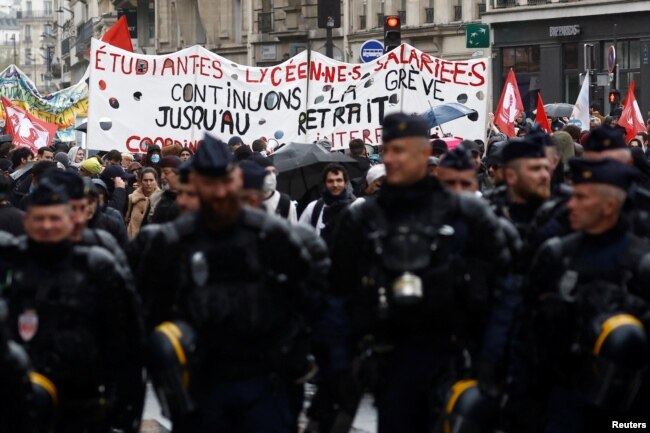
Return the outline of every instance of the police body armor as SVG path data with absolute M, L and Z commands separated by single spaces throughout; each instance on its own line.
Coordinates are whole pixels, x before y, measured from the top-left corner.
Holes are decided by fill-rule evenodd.
M 164 414 L 173 419 L 174 416 L 190 413 L 195 407 L 189 392 L 190 382 L 193 378 L 192 364 L 196 361 L 196 337 L 194 331 L 188 324 L 181 321 L 161 323 L 154 331 L 149 340 L 148 347 L 148 370 L 151 375 L 153 384 Z
M 11 303 L 11 319 L 17 341 L 26 348 L 33 368 L 29 375 L 33 393 L 32 397 L 36 415 L 41 425 L 48 424 L 59 417 L 59 413 L 75 412 L 92 424 L 108 423 L 113 403 L 113 390 L 106 378 L 107 370 L 96 341 L 97 335 L 92 325 L 97 322 L 96 312 L 101 310 L 96 306 L 102 301 L 90 287 L 86 278 L 94 259 L 106 260 L 103 250 L 93 249 L 86 255 L 89 250 L 85 247 L 73 247 L 68 257 L 61 264 L 61 268 L 45 271 L 34 263 L 16 268 L 4 269 L 1 278 Z M 16 255 L 24 254 L 27 247 L 27 238 L 19 238 L 14 245 Z
M 492 431 L 496 418 L 495 414 L 498 408 L 495 400 L 486 396 L 479 390 L 477 380 L 466 379 L 455 382 L 451 387 L 448 393 L 444 409 L 444 416 L 441 421 L 442 428 L 436 429 L 436 433 L 481 433 Z
M 264 242 L 273 242 L 274 230 L 286 230 L 280 221 L 257 210 L 244 208 L 241 223 L 231 232 L 215 241 L 210 234 L 195 235 L 194 219 L 188 218 L 166 227 L 165 237 L 183 239 L 177 273 L 186 281 L 181 281 L 179 288 L 188 288 L 175 294 L 174 308 L 179 320 L 185 321 L 196 332 L 196 367 L 199 383 L 205 380 L 233 380 L 274 373 L 292 380 L 302 377 L 312 368 L 302 322 L 296 313 L 296 296 L 286 275 L 264 264 Z
M 635 317 L 628 314 L 615 314 L 594 320 L 596 338 L 593 349 L 593 381 L 588 390 L 588 396 L 591 402 L 597 406 L 620 411 L 629 409 L 636 396 L 648 367 L 648 341 L 646 332 L 641 322 Z
M 462 256 L 468 237 L 468 227 L 458 218 L 463 215 L 465 197 L 441 193 L 440 199 L 423 211 L 418 221 L 410 218 L 401 223 L 389 223 L 374 196 L 357 210 L 362 213 L 360 217 L 368 226 L 364 268 L 360 292 L 356 295 L 364 298 L 355 305 L 364 305 L 351 315 L 358 330 L 375 335 L 380 342 L 384 337 L 401 341 L 405 338 L 425 336 L 449 343 L 453 335 L 459 347 L 468 342 L 465 335 L 472 332 L 469 323 L 476 323 L 477 315 L 487 312 L 490 292 L 486 279 L 487 271 L 480 262 Z
M 559 240 L 555 239 L 548 244 L 553 248 L 551 254 L 562 257 L 563 270 L 558 289 L 559 300 L 565 305 L 566 325 L 575 328 L 566 330 L 566 342 L 573 347 L 566 351 L 578 356 L 577 364 L 573 361 L 579 372 L 565 371 L 587 400 L 596 406 L 611 410 L 627 410 L 635 398 L 648 366 L 648 342 L 646 332 L 641 322 L 628 312 L 642 312 L 648 305 L 628 291 L 628 284 L 636 272 L 649 272 L 643 270 L 646 254 L 645 243 L 632 237 L 625 256 L 619 258 L 620 262 L 613 275 L 611 271 L 604 271 L 583 280 L 579 270 L 574 269 L 573 258 L 583 235 L 576 233 Z

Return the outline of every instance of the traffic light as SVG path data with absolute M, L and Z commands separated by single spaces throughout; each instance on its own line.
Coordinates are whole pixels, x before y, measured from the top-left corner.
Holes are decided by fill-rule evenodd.
M 391 15 L 384 17 L 384 54 L 400 46 L 401 44 L 401 21 L 399 16 Z
M 609 100 L 610 106 L 614 106 L 615 107 L 619 105 L 620 101 L 620 91 L 618 90 L 611 90 L 609 93 Z

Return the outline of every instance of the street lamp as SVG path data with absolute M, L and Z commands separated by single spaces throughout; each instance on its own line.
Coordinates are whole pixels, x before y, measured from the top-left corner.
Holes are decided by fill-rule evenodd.
M 32 54 L 28 55 L 26 53 L 25 57 L 27 61 L 28 59 L 31 63 L 32 62 L 34 69 L 33 73 L 34 77 L 34 85 L 36 89 L 37 87 L 37 68 L 36 59 Z
M 67 8 L 62 6 L 60 6 L 57 10 L 56 12 L 59 13 L 64 13 L 64 11 L 66 11 L 73 15 L 75 15 L 74 14 L 73 10 Z
M 16 40 L 16 36 L 17 35 L 13 34 L 10 39 L 13 43 L 13 62 L 15 66 L 17 63 L 17 59 Z

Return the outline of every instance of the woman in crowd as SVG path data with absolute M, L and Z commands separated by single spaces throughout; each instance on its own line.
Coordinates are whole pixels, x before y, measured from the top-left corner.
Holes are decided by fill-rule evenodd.
M 133 239 L 138 234 L 148 206 L 151 195 L 155 192 L 159 190 L 159 185 L 158 175 L 155 169 L 149 167 L 145 167 L 140 171 L 138 179 L 139 187 L 133 193 L 129 195 L 127 212 L 125 220 L 127 224 L 127 231 L 129 239 Z
M 80 167 L 81 163 L 84 159 L 84 152 L 82 148 L 78 146 L 72 146 L 68 152 L 69 165 L 78 168 Z

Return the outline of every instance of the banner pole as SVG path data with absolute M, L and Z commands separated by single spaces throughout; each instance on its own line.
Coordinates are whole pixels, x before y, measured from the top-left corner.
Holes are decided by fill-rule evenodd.
M 305 108 L 304 113 L 305 119 L 309 108 L 309 95 L 311 75 L 311 40 L 307 46 L 307 74 L 305 98 Z M 310 143 L 309 130 L 307 130 L 306 137 L 306 141 Z

